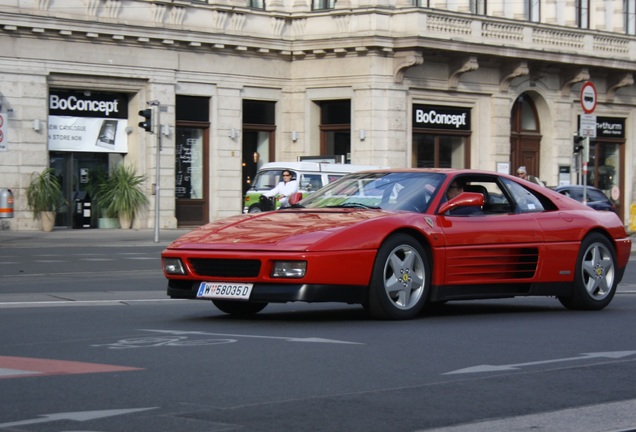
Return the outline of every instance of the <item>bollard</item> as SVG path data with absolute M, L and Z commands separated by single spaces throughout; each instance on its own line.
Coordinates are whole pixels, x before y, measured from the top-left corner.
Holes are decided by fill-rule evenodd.
M 0 218 L 14 218 L 14 200 L 12 191 L 9 189 L 2 189 L 0 192 Z

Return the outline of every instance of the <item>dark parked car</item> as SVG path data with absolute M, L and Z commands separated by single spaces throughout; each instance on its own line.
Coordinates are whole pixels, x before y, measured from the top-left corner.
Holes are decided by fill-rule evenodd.
M 593 209 L 597 210 L 617 212 L 616 208 L 612 201 L 598 188 L 587 186 L 586 197 L 586 204 Z M 567 186 L 560 186 L 555 188 L 556 191 L 562 194 L 570 197 L 580 202 L 583 201 L 583 185 L 569 185 Z

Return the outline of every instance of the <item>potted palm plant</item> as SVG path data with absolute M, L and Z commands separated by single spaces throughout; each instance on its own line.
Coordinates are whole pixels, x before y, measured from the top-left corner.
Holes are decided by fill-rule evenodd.
M 62 188 L 59 179 L 55 176 L 55 172 L 53 168 L 48 168 L 39 173 L 35 172 L 31 174 L 31 179 L 26 191 L 28 207 L 33 211 L 33 218 L 42 220 L 42 229 L 45 231 L 52 231 L 55 223 L 56 212 L 63 202 L 63 197 Z
M 108 176 L 107 172 L 101 169 L 90 171 L 88 184 L 86 186 L 86 190 L 90 196 L 92 201 L 92 207 L 93 205 L 91 216 L 94 218 L 91 222 L 99 228 L 104 228 L 111 229 L 118 228 L 119 223 L 117 218 L 107 217 L 105 211 L 100 206 L 99 197 L 100 189 L 104 183 L 108 182 Z
M 137 212 L 147 205 L 149 201 L 143 190 L 143 184 L 146 179 L 144 175 L 137 175 L 134 167 L 122 164 L 118 164 L 108 177 L 98 188 L 96 197 L 97 204 L 103 211 L 107 217 L 119 218 L 120 228 L 125 229 L 130 229 L 133 219 Z

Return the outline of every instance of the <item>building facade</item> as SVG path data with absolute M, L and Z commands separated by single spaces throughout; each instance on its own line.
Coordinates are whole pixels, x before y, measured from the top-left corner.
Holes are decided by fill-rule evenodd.
M 583 182 L 585 167 L 580 153 L 574 153 L 574 134 L 590 136 L 586 182 L 602 189 L 617 202 L 621 218 L 627 222 L 636 190 L 633 183 L 636 100 L 633 71 L 636 61 L 636 0 L 495 0 L 271 0 L 64 0 L 4 0 L 0 6 L 0 188 L 13 190 L 15 217 L 0 219 L 3 229 L 22 230 L 40 229 L 28 208 L 25 193 L 31 174 L 52 166 L 62 182 L 66 200 L 57 217 L 57 227 L 82 228 L 76 216 L 92 181 L 119 163 L 131 164 L 143 176 L 150 203 L 135 219 L 134 228 L 193 226 L 241 212 L 243 195 L 260 164 L 272 161 L 294 161 L 303 156 L 333 156 L 349 163 L 398 167 L 461 167 L 514 173 L 519 164 L 550 186 Z M 153 133 L 140 126 L 144 109 L 153 111 Z

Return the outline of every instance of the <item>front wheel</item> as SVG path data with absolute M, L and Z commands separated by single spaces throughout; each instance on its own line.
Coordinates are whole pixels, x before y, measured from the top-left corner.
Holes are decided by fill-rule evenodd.
M 213 304 L 219 309 L 223 312 L 233 315 L 248 316 L 253 315 L 259 312 L 265 308 L 269 303 L 257 303 L 247 302 L 228 300 L 212 300 Z
M 385 241 L 379 249 L 372 273 L 368 301 L 365 307 L 374 318 L 385 319 L 409 319 L 415 317 L 422 309 L 427 299 L 430 282 L 430 266 L 427 254 L 422 245 L 411 236 L 404 234 L 396 234 Z
M 583 240 L 577 259 L 573 290 L 571 295 L 566 297 L 558 297 L 561 304 L 570 309 L 583 310 L 600 310 L 607 306 L 613 298 L 617 287 L 616 275 L 617 261 L 616 254 L 612 244 L 605 236 L 594 232 Z

